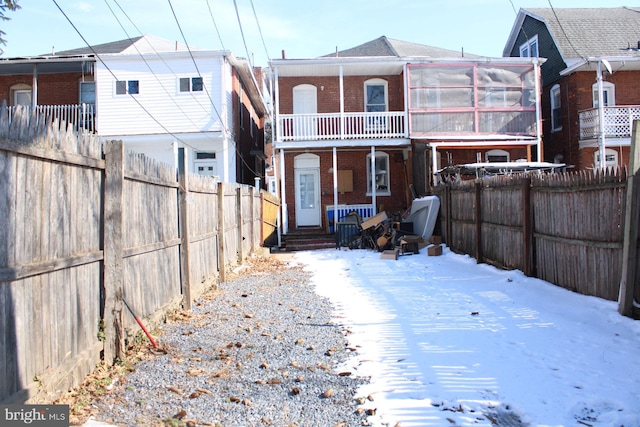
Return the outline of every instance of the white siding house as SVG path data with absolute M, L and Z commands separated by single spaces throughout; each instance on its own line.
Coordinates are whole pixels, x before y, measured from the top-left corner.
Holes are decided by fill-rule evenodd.
M 177 148 L 185 147 L 192 172 L 215 175 L 224 181 L 236 181 L 236 153 L 233 128 L 232 83 L 232 68 L 230 61 L 237 61 L 228 51 L 192 51 L 184 50 L 140 52 L 129 49 L 123 53 L 102 55 L 96 65 L 96 105 L 98 112 L 97 127 L 101 136 L 123 140 L 127 148 L 172 165 L 177 164 Z

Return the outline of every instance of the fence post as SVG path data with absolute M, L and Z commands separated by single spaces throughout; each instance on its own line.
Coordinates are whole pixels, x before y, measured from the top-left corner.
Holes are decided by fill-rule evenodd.
M 237 255 L 237 260 L 238 264 L 242 263 L 244 259 L 243 242 L 243 214 L 242 210 L 243 206 L 242 201 L 242 187 L 238 186 L 236 189 L 236 226 L 237 246 L 238 250 Z
M 105 185 L 104 208 L 104 222 L 103 226 L 104 240 L 104 314 L 103 323 L 105 340 L 104 345 L 104 360 L 111 363 L 124 355 L 123 298 L 123 216 L 124 148 L 123 141 L 112 141 L 105 142 Z
M 482 191 L 482 182 L 479 180 L 475 180 L 475 199 L 474 206 L 475 210 L 474 214 L 475 224 L 475 254 L 476 262 L 478 263 L 482 262 L 482 209 L 481 205 Z
M 178 148 L 178 168 L 179 190 L 179 220 L 180 236 L 181 240 L 180 247 L 181 285 L 183 297 L 183 309 L 190 310 L 192 306 L 190 270 L 190 243 L 189 220 L 189 211 L 188 200 L 189 196 L 187 166 L 187 157 L 184 148 Z
M 627 186 L 626 203 L 624 219 L 624 235 L 621 278 L 619 294 L 619 310 L 620 314 L 630 317 L 634 316 L 634 305 L 635 289 L 637 281 L 636 272 L 636 267 L 638 232 L 638 224 L 640 217 L 640 197 L 633 195 L 640 192 L 640 120 L 633 121 L 629 170 L 627 181 Z
M 452 205 L 451 184 L 447 183 L 445 188 L 446 212 L 446 232 L 445 241 L 450 249 L 452 246 L 453 241 L 452 236 L 452 211 L 451 209 Z
M 533 210 L 532 212 L 531 193 L 531 177 L 525 177 L 522 182 L 522 204 L 523 208 L 522 212 L 523 220 L 523 269 L 524 274 L 531 277 L 535 275 L 534 250 L 533 244 L 534 245 L 532 220 Z
M 254 253 L 256 248 L 255 229 L 255 220 L 256 222 L 255 213 L 255 187 L 250 187 L 249 191 L 250 193 L 250 228 L 251 242 L 250 240 L 251 246 L 251 253 Z
M 219 181 L 218 186 L 218 219 L 217 234 L 218 242 L 217 246 L 218 252 L 218 258 L 219 278 L 220 282 L 226 281 L 225 265 L 226 265 L 225 257 L 226 259 L 225 236 L 224 202 L 224 183 Z

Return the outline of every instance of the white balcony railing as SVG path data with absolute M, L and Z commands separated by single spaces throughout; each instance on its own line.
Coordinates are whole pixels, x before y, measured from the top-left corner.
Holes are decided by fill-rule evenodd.
M 96 133 L 95 118 L 95 106 L 92 104 L 80 104 L 76 105 L 39 105 L 35 107 L 36 116 L 42 116 L 49 118 L 53 121 L 57 119 L 60 123 L 64 122 L 68 124 L 72 124 L 75 129 L 83 129 L 92 133 Z M 27 108 L 27 117 L 31 117 L 31 106 L 10 106 L 8 109 L 8 116 L 9 122 L 11 122 L 17 108 Z
M 405 112 L 384 112 L 366 113 L 357 113 L 301 114 L 280 114 L 278 122 L 278 138 L 283 141 L 354 139 L 408 138 L 405 123 Z
M 640 120 L 640 105 L 629 105 L 627 106 L 610 106 L 604 107 L 604 129 L 606 138 L 627 138 L 631 136 L 632 126 L 634 120 Z M 579 112 L 580 128 L 580 140 L 591 139 L 597 139 L 600 135 L 600 127 L 599 110 L 595 108 Z

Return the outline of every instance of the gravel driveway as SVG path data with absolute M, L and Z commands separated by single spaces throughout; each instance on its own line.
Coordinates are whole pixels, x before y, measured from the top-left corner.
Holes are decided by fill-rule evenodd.
M 176 313 L 175 320 L 164 325 L 158 339 L 165 352 L 148 357 L 136 364 L 133 372 L 118 379 L 107 394 L 92 404 L 93 419 L 119 426 L 256 426 L 352 426 L 367 425 L 366 417 L 372 413 L 360 406 L 368 396 L 357 396 L 357 388 L 368 380 L 341 371 L 340 365 L 357 351 L 347 347 L 347 330 L 331 320 L 332 307 L 326 299 L 318 296 L 309 281 L 310 277 L 302 268 L 285 264 L 272 257 L 258 257 L 252 259 L 231 279 L 198 300 L 192 311 Z

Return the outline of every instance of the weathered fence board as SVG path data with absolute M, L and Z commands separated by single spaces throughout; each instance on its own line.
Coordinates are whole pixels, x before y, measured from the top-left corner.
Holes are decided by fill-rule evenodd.
M 79 383 L 95 366 L 103 351 L 105 360 L 111 362 L 120 355 L 127 338 L 139 330 L 134 318 L 125 308 L 123 297 L 137 315 L 151 321 L 149 327 L 170 309 L 184 304 L 184 271 L 181 267 L 184 251 L 189 251 L 188 271 L 194 278 L 188 289 L 192 298 L 224 278 L 224 264 L 235 265 L 258 247 L 261 209 L 255 207 L 262 196 L 253 187 L 218 183 L 213 179 L 190 174 L 181 188 L 175 170 L 139 155 L 125 154 L 121 141 L 109 141 L 104 144 L 94 136 L 84 133 L 73 133 L 65 124 L 47 123 L 25 115 L 23 109 L 16 109 L 12 123 L 7 120 L 6 109 L 0 109 L 0 217 L 4 221 L 0 233 L 0 402 L 49 402 L 57 394 Z M 188 205 L 188 239 L 180 227 L 179 201 L 181 197 Z M 242 212 L 242 221 L 237 224 L 235 212 Z
M 437 186 L 434 192 L 444 200 L 439 219 L 444 226 L 444 239 L 452 250 L 477 256 L 478 262 L 487 262 L 507 268 L 514 268 L 574 291 L 611 300 L 618 299 L 623 235 L 623 215 L 625 208 L 626 174 L 622 171 L 617 173 L 580 173 L 501 177 Z M 474 227 L 474 218 L 481 222 Z M 474 197 L 479 190 L 480 198 Z

